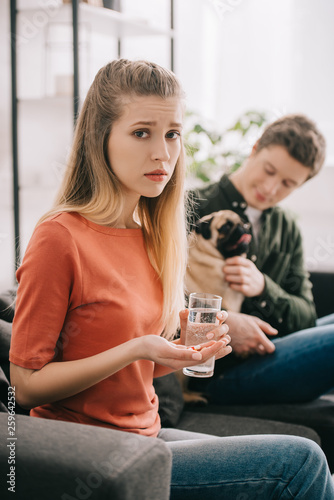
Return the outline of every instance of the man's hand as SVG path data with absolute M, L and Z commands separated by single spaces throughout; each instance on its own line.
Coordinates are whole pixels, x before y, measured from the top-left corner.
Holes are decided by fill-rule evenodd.
M 239 256 L 226 259 L 223 269 L 226 281 L 233 290 L 241 292 L 244 296 L 251 297 L 259 296 L 263 291 L 265 287 L 265 280 L 263 275 L 252 261 L 244 257 Z
M 275 349 L 275 345 L 268 339 L 266 335 L 277 335 L 277 330 L 271 327 L 271 325 L 254 316 L 246 315 L 247 314 L 229 312 L 227 322 L 231 339 L 230 343 L 236 355 L 243 356 L 243 357 L 253 353 L 263 354 L 261 355 L 272 353 Z

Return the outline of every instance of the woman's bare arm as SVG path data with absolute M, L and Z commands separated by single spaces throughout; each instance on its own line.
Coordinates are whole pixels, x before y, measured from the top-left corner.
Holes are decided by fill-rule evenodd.
M 152 335 L 134 339 L 108 350 L 93 356 L 78 360 L 61 362 L 51 362 L 38 370 L 26 369 L 11 363 L 11 383 L 16 389 L 16 400 L 24 408 L 31 408 L 63 399 L 74 395 L 98 383 L 131 363 L 140 359 L 147 359 L 175 370 L 203 361 L 216 354 L 226 344 L 221 341 L 211 341 L 199 352 L 194 352 L 191 348 L 169 342 L 164 338 Z
M 39 405 L 52 402 L 72 396 L 90 387 L 118 371 L 137 359 L 136 352 L 136 345 L 135 339 L 93 356 L 78 360 L 61 362 L 51 362 L 47 364 L 42 368 L 38 370 L 26 369 L 11 363 L 10 369 L 11 379 L 11 383 L 16 389 L 16 398 L 19 404 L 25 408 L 32 408 Z

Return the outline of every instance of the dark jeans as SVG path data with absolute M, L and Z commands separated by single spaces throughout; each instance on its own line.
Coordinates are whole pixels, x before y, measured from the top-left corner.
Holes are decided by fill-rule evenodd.
M 334 314 L 318 320 L 317 326 L 274 340 L 276 348 L 275 353 L 262 356 L 258 355 L 253 355 L 239 365 L 229 369 L 216 378 L 209 379 L 204 392 L 209 395 L 211 403 L 222 404 L 297 403 L 310 401 L 324 394 L 334 388 Z

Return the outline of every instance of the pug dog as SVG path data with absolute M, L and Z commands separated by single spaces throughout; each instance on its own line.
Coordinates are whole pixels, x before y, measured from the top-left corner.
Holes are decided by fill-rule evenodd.
M 194 229 L 188 237 L 189 251 L 185 284 L 187 293 L 198 292 L 217 294 L 222 297 L 222 309 L 238 312 L 240 311 L 244 296 L 239 292 L 232 290 L 224 278 L 223 268 L 225 259 L 241 255 L 246 256 L 251 239 L 250 224 L 243 222 L 237 213 L 229 210 L 223 210 L 209 214 L 198 220 Z M 203 394 L 189 390 L 188 386 L 189 378 L 179 370 L 176 374 L 181 386 L 184 400 L 187 404 L 200 405 L 207 404 L 207 400 Z
M 222 308 L 236 312 L 240 312 L 241 307 L 244 297 L 241 293 L 231 289 L 225 280 L 223 269 L 225 259 L 235 256 L 246 256 L 251 239 L 250 224 L 243 222 L 238 214 L 229 210 L 222 210 L 210 214 L 199 219 L 196 224 L 194 229 L 190 234 L 188 238 L 188 263 L 185 282 L 187 293 L 200 292 L 216 294 L 222 296 Z

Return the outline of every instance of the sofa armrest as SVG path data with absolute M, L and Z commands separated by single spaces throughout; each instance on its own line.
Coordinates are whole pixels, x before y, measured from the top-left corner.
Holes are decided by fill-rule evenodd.
M 0 417 L 0 438 L 3 446 L 0 447 L 0 457 L 2 481 L 0 489 L 5 488 L 0 497 L 7 498 L 10 478 L 10 470 L 9 457 L 15 457 L 15 500 L 23 500 L 30 498 L 36 500 L 72 500 L 80 498 L 111 500 L 167 500 L 170 494 L 171 452 L 162 440 L 94 426 L 16 415 L 16 441 L 8 439 L 8 414 L 2 413 Z M 11 450 L 9 443 L 13 443 Z

